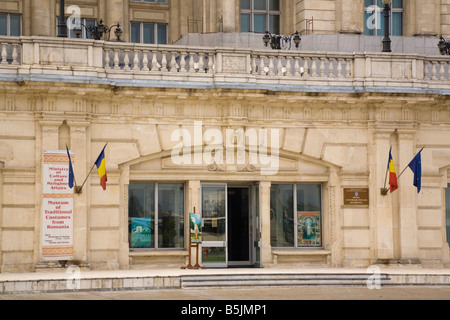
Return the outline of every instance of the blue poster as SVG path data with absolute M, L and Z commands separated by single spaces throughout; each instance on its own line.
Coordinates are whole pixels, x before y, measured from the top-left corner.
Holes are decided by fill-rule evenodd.
M 151 247 L 151 218 L 131 218 L 131 248 L 147 248 Z

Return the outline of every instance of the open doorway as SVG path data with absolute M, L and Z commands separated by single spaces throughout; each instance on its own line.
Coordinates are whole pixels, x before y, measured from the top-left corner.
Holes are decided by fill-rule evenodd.
M 250 243 L 250 206 L 249 187 L 229 187 L 227 192 L 228 210 L 228 266 L 249 266 L 251 263 L 250 254 L 251 250 Z
M 204 183 L 202 186 L 202 217 L 203 225 L 202 262 L 205 267 L 215 268 L 232 267 L 247 267 L 260 266 L 259 259 L 260 220 L 259 215 L 259 184 Z

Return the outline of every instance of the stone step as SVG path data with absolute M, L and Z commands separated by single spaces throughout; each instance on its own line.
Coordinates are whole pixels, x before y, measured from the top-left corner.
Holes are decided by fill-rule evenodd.
M 206 288 L 229 287 L 252 287 L 270 286 L 274 287 L 293 286 L 316 286 L 336 285 L 367 286 L 368 280 L 375 280 L 370 274 L 257 274 L 253 275 L 239 274 L 234 275 L 208 275 L 186 276 L 181 276 L 181 287 L 186 289 L 193 288 Z M 381 285 L 388 283 L 391 280 L 387 274 L 380 274 L 378 279 Z

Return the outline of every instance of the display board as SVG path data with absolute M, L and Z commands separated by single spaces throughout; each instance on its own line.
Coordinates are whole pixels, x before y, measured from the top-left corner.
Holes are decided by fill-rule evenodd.
M 45 151 L 43 159 L 43 192 L 42 215 L 42 261 L 73 260 L 73 230 L 74 208 L 74 190 L 69 187 L 69 161 L 67 151 Z M 75 157 L 71 154 L 72 163 Z

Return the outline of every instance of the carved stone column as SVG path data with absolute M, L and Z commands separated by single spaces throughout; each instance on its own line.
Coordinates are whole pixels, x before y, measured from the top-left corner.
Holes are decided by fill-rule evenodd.
M 56 24 L 56 16 L 51 16 L 52 10 L 52 4 L 55 5 L 55 0 L 32 0 L 31 3 L 31 36 L 53 36 L 56 30 L 52 33 L 52 19 L 55 20 L 54 24 Z

